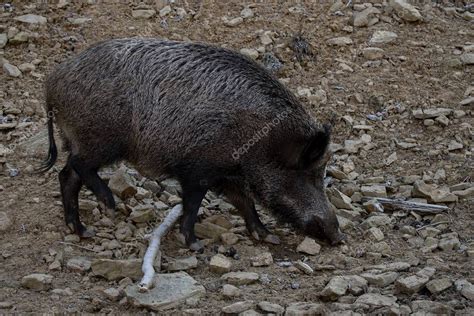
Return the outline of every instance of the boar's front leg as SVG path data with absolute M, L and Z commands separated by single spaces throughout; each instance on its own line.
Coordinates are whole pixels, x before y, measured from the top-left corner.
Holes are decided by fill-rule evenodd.
M 191 186 L 184 184 L 182 185 L 183 191 L 183 215 L 181 219 L 180 231 L 183 236 L 186 243 L 188 247 L 192 250 L 197 251 L 201 251 L 203 248 L 202 244 L 196 238 L 194 230 L 194 226 L 197 220 L 199 208 L 204 197 L 207 192 L 207 188 L 204 188 L 200 186 Z
M 262 240 L 269 243 L 276 244 L 280 244 L 280 240 L 277 236 L 270 233 L 270 232 L 264 225 L 260 220 L 259 216 L 255 208 L 255 204 L 253 200 L 241 189 L 243 186 L 236 183 L 227 182 L 223 186 L 223 191 L 226 196 L 230 201 L 237 209 L 246 222 L 246 226 L 250 234 L 257 240 Z

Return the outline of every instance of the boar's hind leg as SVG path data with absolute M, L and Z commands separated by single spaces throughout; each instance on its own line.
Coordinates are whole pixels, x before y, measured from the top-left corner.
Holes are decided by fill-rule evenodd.
M 86 161 L 76 156 L 71 157 L 71 162 L 72 166 L 77 173 L 80 177 L 82 181 L 94 194 L 98 200 L 102 208 L 106 212 L 109 217 L 113 218 L 115 214 L 115 202 L 112 193 L 110 189 L 104 181 L 98 176 L 97 171 L 101 165 L 98 165 L 92 161 Z
M 82 182 L 78 174 L 74 170 L 71 165 L 71 159 L 69 158 L 66 165 L 59 174 L 59 179 L 65 215 L 66 224 L 72 231 L 85 238 L 92 237 L 94 233 L 86 229 L 80 221 L 78 209 L 78 195 L 82 186 Z
M 239 212 L 246 222 L 246 226 L 251 235 L 257 240 L 262 240 L 274 244 L 279 244 L 280 242 L 279 238 L 275 235 L 271 234 L 261 221 L 255 207 L 254 201 L 241 189 L 243 186 L 228 182 L 224 184 L 223 188 L 223 192 L 233 205 L 237 208 Z
M 183 215 L 181 219 L 180 231 L 184 238 L 186 243 L 191 250 L 198 251 L 202 251 L 203 248 L 201 244 L 197 239 L 194 232 L 194 225 L 197 220 L 199 208 L 204 197 L 207 191 L 207 188 L 199 187 L 191 187 L 184 184 L 183 187 Z

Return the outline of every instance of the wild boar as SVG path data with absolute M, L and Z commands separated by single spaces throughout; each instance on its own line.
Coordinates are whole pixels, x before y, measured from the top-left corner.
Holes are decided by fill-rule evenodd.
M 260 65 L 251 59 L 234 51 L 206 44 L 138 38 L 110 40 L 98 43 L 58 66 L 46 79 L 46 109 L 48 113 L 49 155 L 43 166 L 42 171 L 50 169 L 57 159 L 57 150 L 53 133 L 53 118 L 59 128 L 65 149 L 69 154 L 66 165 L 59 174 L 66 224 L 83 238 L 93 235 L 80 221 L 78 210 L 78 194 L 83 184 L 91 190 L 105 210 L 113 211 L 116 206 L 110 189 L 97 173 L 102 166 L 122 160 L 128 161 L 141 173 L 151 178 L 166 176 L 177 179 L 182 184 L 184 213 L 180 223 L 180 230 L 191 249 L 201 249 L 194 233 L 194 227 L 201 202 L 208 190 L 217 190 L 225 195 L 245 219 L 247 228 L 254 238 L 276 243 L 279 239 L 267 230 L 260 220 L 255 208 L 255 202 L 260 203 L 282 221 L 289 223 L 306 235 L 325 238 L 334 245 L 343 239 L 335 213 L 330 209 L 324 189 L 323 179 L 329 154 L 330 129 L 314 120 L 290 91 Z

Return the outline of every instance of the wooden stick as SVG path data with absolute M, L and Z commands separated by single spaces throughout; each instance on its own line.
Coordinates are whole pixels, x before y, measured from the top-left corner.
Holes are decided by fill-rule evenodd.
M 381 198 L 363 197 L 361 201 L 366 202 L 371 200 L 375 200 L 379 203 L 383 205 L 385 209 L 390 210 L 394 210 L 398 209 L 408 211 L 412 211 L 429 214 L 437 214 L 449 210 L 447 206 L 422 203 L 406 201 L 397 200 L 385 198 Z
M 146 292 L 152 287 L 153 283 L 153 278 L 155 274 L 155 270 L 153 266 L 154 261 L 158 253 L 161 259 L 160 245 L 161 239 L 174 225 L 183 212 L 183 208 L 181 204 L 179 204 L 172 208 L 172 209 L 162 222 L 153 232 L 150 237 L 150 242 L 146 252 L 144 256 L 142 267 L 143 277 L 138 286 L 140 292 Z

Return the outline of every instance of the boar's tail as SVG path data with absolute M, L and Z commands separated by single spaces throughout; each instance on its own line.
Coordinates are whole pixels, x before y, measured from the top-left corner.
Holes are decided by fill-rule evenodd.
M 55 163 L 56 162 L 58 153 L 54 137 L 53 115 L 51 115 L 52 111 L 48 109 L 47 113 L 48 119 L 47 125 L 48 129 L 49 148 L 48 152 L 48 156 L 47 158 L 43 163 L 36 171 L 38 173 L 43 173 L 47 171 L 52 168 Z

